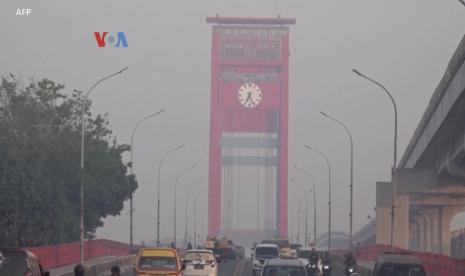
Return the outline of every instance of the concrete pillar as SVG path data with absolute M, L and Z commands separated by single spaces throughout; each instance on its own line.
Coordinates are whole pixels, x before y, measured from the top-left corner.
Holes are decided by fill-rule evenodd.
M 420 215 L 416 215 L 411 221 L 410 226 L 410 242 L 409 240 L 410 246 L 410 250 L 418 251 L 422 251 L 421 245 L 422 239 L 421 230 L 422 224 L 422 220 Z
M 425 211 L 425 212 L 428 216 L 430 219 L 430 241 L 429 239 L 430 247 L 430 251 L 435 254 L 439 253 L 440 246 L 439 243 L 439 212 L 440 214 L 439 208 L 435 207 L 436 208 L 431 208 Z
M 376 217 L 376 243 L 381 244 L 390 245 L 391 241 L 391 206 L 392 186 L 390 182 L 377 182 L 377 194 Z M 395 198 L 395 207 L 394 240 L 393 242 L 394 246 L 407 249 L 409 248 L 409 218 L 410 202 L 408 194 L 397 194 Z
M 421 235 L 421 251 L 424 252 L 430 252 L 430 244 L 429 242 L 431 237 L 430 230 L 430 220 L 428 216 L 422 212 L 420 213 L 421 223 L 421 227 L 420 231 Z
M 395 199 L 395 206 L 396 206 L 395 210 L 394 239 L 394 245 L 401 248 L 408 249 L 409 247 L 409 224 L 410 202 L 408 194 L 402 195 L 398 194 Z
M 432 237 L 430 211 L 427 210 L 429 209 L 426 209 L 419 212 L 418 213 L 419 222 L 420 226 L 420 251 L 425 252 L 431 252 L 431 241 Z
M 377 182 L 376 185 L 376 243 L 381 244 L 390 245 L 390 240 L 391 206 L 391 199 L 392 191 L 390 182 Z
M 453 216 L 457 213 L 457 209 L 453 207 L 445 206 L 440 206 L 435 208 L 429 209 L 426 212 L 431 219 L 430 229 L 431 233 L 431 237 L 430 241 L 431 245 L 431 252 L 445 255 L 450 256 L 451 250 L 451 235 L 450 226 Z
M 390 243 L 390 227 L 391 215 L 390 217 L 391 208 L 386 206 L 382 206 L 384 207 L 377 207 L 376 210 L 376 244 L 382 244 L 389 245 Z

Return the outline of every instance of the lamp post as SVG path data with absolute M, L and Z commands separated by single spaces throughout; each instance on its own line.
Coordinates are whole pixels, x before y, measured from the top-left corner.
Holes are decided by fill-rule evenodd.
M 141 124 L 148 119 L 156 116 L 164 112 L 165 110 L 166 109 L 161 109 L 161 110 L 157 112 L 147 116 L 139 120 L 134 127 L 132 131 L 131 137 L 130 156 L 130 167 L 129 165 L 130 171 L 130 175 L 133 175 L 133 168 L 134 164 L 133 161 L 133 150 L 134 138 L 136 131 Z M 133 215 L 134 211 L 133 206 L 133 193 L 131 193 L 130 198 L 130 253 L 132 252 L 133 248 Z
M 200 178 L 200 179 L 189 184 L 188 184 L 186 192 L 185 211 L 185 235 L 184 240 L 185 238 L 185 243 L 187 246 L 188 240 L 188 211 L 189 199 L 190 189 L 196 184 L 204 180 L 204 178 Z
M 81 138 L 81 151 L 80 174 L 80 219 L 80 263 L 83 264 L 84 262 L 84 198 L 85 176 L 85 117 L 85 113 L 89 95 L 90 95 L 94 88 L 101 83 L 113 77 L 122 73 L 128 69 L 128 66 L 119 71 L 101 79 L 91 86 L 84 96 L 82 104 L 81 125 L 82 123 Z
M 330 116 L 323 112 L 320 112 L 323 116 L 335 122 L 344 128 L 348 134 L 350 141 L 350 187 L 350 201 L 349 222 L 349 250 L 353 249 L 352 248 L 353 225 L 353 142 L 352 135 L 348 127 L 340 121 Z
M 392 190 L 391 213 L 390 245 L 392 250 L 394 244 L 394 227 L 395 219 L 394 221 L 395 215 L 395 198 L 397 186 L 396 168 L 397 164 L 397 130 L 398 128 L 397 123 L 398 119 L 397 106 L 394 98 L 390 92 L 380 83 L 372 79 L 361 73 L 357 69 L 352 69 L 353 72 L 360 77 L 365 79 L 371 82 L 382 89 L 386 93 L 390 99 L 392 103 L 394 111 L 394 135 L 393 158 L 393 163 L 391 172 L 392 178 Z
M 295 198 L 297 199 L 297 243 L 300 244 L 300 230 L 301 212 L 301 202 L 304 197 L 305 196 L 299 197 L 299 194 L 293 193 Z
M 312 151 L 322 157 L 325 161 L 328 167 L 328 187 L 329 191 L 328 210 L 328 221 L 329 219 L 328 226 L 328 251 L 332 250 L 331 249 L 331 207 L 332 203 L 331 196 L 331 166 L 329 161 L 327 157 L 321 152 L 307 145 L 304 147 Z
M 317 226 L 317 221 L 316 202 L 316 183 L 314 179 L 312 174 L 309 171 L 297 166 L 294 166 L 295 169 L 300 171 L 306 174 L 311 180 L 313 184 L 313 205 L 314 225 L 313 234 L 314 238 L 313 243 L 315 247 L 316 245 L 316 240 L 317 236 L 316 232 Z
M 202 189 L 198 191 L 194 201 L 194 247 L 197 248 L 197 202 L 200 196 L 203 195 L 204 189 L 203 191 Z
M 182 170 L 177 176 L 175 181 L 174 190 L 174 224 L 173 229 L 174 235 L 173 242 L 176 247 L 176 237 L 177 235 L 176 230 L 177 222 L 176 218 L 177 210 L 177 187 L 179 178 L 186 172 L 196 167 L 197 165 L 197 163 L 194 164 Z
M 298 182 L 292 178 L 290 178 L 291 182 L 295 184 L 300 188 L 302 188 L 304 194 L 306 199 L 305 202 L 305 241 L 305 245 L 308 245 L 308 202 L 309 200 L 306 188 L 305 187 L 302 183 Z M 311 192 L 310 188 L 308 191 L 309 195 Z
M 158 175 L 157 194 L 157 226 L 156 224 L 157 231 L 156 235 L 157 245 L 158 247 L 160 244 L 160 193 L 161 173 L 161 167 L 163 162 L 167 157 L 167 156 L 176 151 L 184 147 L 186 145 L 184 144 L 170 150 L 163 155 L 159 162 L 158 167 Z

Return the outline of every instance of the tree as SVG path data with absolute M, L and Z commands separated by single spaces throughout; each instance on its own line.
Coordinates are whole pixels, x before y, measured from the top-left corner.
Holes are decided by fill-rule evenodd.
M 74 241 L 79 239 L 80 137 L 82 96 L 80 92 L 65 93 L 64 86 L 47 79 L 36 81 L 30 80 L 26 83 L 12 75 L 2 77 L 0 90 L 0 121 L 0 245 L 34 246 Z M 130 148 L 126 145 L 118 144 L 109 126 L 108 116 L 99 114 L 93 117 L 90 111 L 91 101 L 87 106 L 86 143 L 85 232 L 87 237 L 93 237 L 97 228 L 103 225 L 102 219 L 109 215 L 118 215 L 123 208 L 123 204 L 137 188 L 137 182 L 134 175 L 127 175 L 127 165 L 123 163 L 122 154 Z

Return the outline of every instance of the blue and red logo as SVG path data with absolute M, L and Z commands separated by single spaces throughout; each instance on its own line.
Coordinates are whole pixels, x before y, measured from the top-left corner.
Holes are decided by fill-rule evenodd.
M 128 47 L 128 45 L 126 37 L 124 33 L 125 32 L 118 32 L 115 34 L 110 33 L 106 32 L 94 32 L 94 34 L 98 47 L 102 48 L 105 47 L 126 48 Z

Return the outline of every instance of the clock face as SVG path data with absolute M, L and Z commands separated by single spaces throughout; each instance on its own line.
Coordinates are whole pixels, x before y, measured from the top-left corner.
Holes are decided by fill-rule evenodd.
M 260 102 L 262 98 L 262 92 L 258 85 L 254 83 L 248 82 L 250 83 L 244 83 L 240 88 L 238 92 L 238 99 L 242 106 L 246 107 L 247 108 L 253 108 L 257 106 Z

